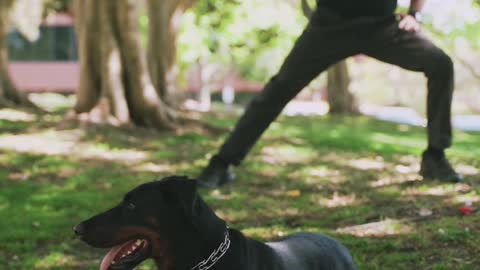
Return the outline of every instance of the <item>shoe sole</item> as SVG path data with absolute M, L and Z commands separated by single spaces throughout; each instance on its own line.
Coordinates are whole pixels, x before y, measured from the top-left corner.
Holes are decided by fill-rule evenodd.
M 419 175 L 423 177 L 423 179 L 433 180 L 437 180 L 441 182 L 454 183 L 458 183 L 462 182 L 463 179 L 447 179 L 443 178 L 433 175 L 425 173 L 424 174 L 421 170 L 420 172 Z
M 235 175 L 232 173 L 228 179 L 219 183 L 213 184 L 199 180 L 197 182 L 198 187 L 212 190 L 227 186 L 228 185 L 235 181 Z

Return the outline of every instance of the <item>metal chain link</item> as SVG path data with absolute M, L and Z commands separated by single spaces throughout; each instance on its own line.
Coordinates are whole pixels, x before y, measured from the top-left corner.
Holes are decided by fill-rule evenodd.
M 221 257 L 225 255 L 225 254 L 228 250 L 230 246 L 230 239 L 228 229 L 227 230 L 225 234 L 225 238 L 218 248 L 213 251 L 208 258 L 202 261 L 192 268 L 190 269 L 193 270 L 207 270 L 209 269 L 218 262 Z

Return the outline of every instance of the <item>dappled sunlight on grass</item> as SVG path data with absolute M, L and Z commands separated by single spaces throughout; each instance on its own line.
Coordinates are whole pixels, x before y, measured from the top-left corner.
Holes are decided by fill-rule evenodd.
M 382 157 L 375 157 L 375 159 L 369 159 L 365 158 L 353 160 L 349 160 L 345 161 L 346 165 L 350 166 L 355 169 L 362 170 L 383 170 L 385 167 L 385 162 Z
M 420 181 L 421 179 L 418 174 L 420 167 L 418 158 L 408 155 L 403 156 L 395 157 L 395 162 L 390 161 L 388 162 L 379 157 L 376 158 L 379 173 L 375 175 L 375 179 L 370 181 L 369 181 L 368 185 L 373 188 L 386 187 L 384 186 L 396 185 L 415 182 L 416 181 Z M 361 167 L 358 167 L 359 170 L 365 170 Z M 369 170 L 374 170 L 377 168 L 369 168 Z
M 311 161 L 315 157 L 316 153 L 312 149 L 304 147 L 297 147 L 286 145 L 276 145 L 278 146 L 266 147 L 262 148 L 261 155 L 262 153 L 261 160 L 267 163 L 272 164 L 282 165 L 290 163 L 307 163 Z
M 72 108 L 75 104 L 76 96 L 74 95 L 67 95 L 52 93 L 44 92 L 46 93 L 33 93 L 29 94 L 29 99 L 42 108 L 48 111 L 57 111 L 68 108 Z
M 375 159 L 376 158 L 366 158 L 365 156 L 369 155 L 369 153 L 366 153 L 360 154 L 353 151 L 330 151 L 326 152 L 322 152 L 319 156 L 318 158 L 323 162 L 327 162 L 333 164 L 344 166 L 347 166 L 351 168 L 355 168 L 354 167 L 349 165 L 352 161 L 357 160 L 367 160 L 371 161 Z
M 424 195 L 433 196 L 454 196 L 460 193 L 465 193 L 471 191 L 471 186 L 466 184 L 444 184 L 438 185 L 433 186 L 429 185 L 423 185 L 415 187 L 409 187 L 402 191 L 402 195 L 409 196 L 415 195 L 416 196 Z
M 267 239 L 275 239 L 280 238 L 286 236 L 286 231 L 284 228 L 274 227 L 266 227 L 268 228 L 260 227 L 252 227 L 250 228 L 244 228 L 242 231 L 247 235 L 254 238 Z
M 220 210 L 216 211 L 216 214 L 221 218 L 227 221 L 228 222 L 236 222 L 240 220 L 242 220 L 248 217 L 251 213 L 248 212 L 250 211 L 244 210 L 231 210 L 225 209 L 227 210 Z
M 301 215 L 302 211 L 303 210 L 298 208 L 292 207 L 286 207 L 288 208 L 283 208 L 271 209 L 274 211 L 269 211 L 270 214 L 273 214 L 273 216 L 280 216 L 284 218 L 293 217 L 295 217 Z
M 365 224 L 346 227 L 337 229 L 336 231 L 341 234 L 347 234 L 352 235 L 358 237 L 382 237 L 396 235 L 408 234 L 414 232 L 414 227 L 402 221 L 397 220 L 393 219 L 387 219 L 382 221 Z
M 375 188 L 393 185 L 403 184 L 416 182 L 422 180 L 418 173 L 420 169 L 420 166 L 418 162 L 414 161 L 415 162 L 407 163 L 401 162 L 404 164 L 389 164 L 385 169 L 390 173 L 382 175 L 382 177 L 376 180 L 369 182 L 369 186 Z
M 286 126 L 281 124 L 281 122 L 273 122 L 269 127 L 266 133 L 266 136 L 268 136 L 273 133 L 273 134 L 277 134 L 277 133 L 289 138 L 296 138 L 298 141 L 298 137 L 302 134 L 302 128 L 303 127 L 294 125 Z
M 209 193 L 210 196 L 215 199 L 220 201 L 224 201 L 238 198 L 239 197 L 237 193 L 231 192 L 233 193 L 225 193 L 218 189 L 215 189 Z
M 32 154 L 59 155 L 73 157 L 81 159 L 97 159 L 129 163 L 134 162 L 140 162 L 146 159 L 147 155 L 145 152 L 132 149 L 109 149 L 103 145 L 83 141 L 84 133 L 82 130 L 47 130 L 42 132 L 17 135 L 4 135 L 0 136 L 0 149 Z
M 455 196 L 451 199 L 452 203 L 457 204 L 478 204 L 480 201 L 480 194 L 479 194 L 476 192 L 473 191 L 462 195 Z
M 480 171 L 479 169 L 474 167 L 470 165 L 464 164 L 460 164 L 455 166 L 457 171 L 462 174 L 467 176 L 480 175 Z
M 91 146 L 86 147 L 82 150 L 80 150 L 78 156 L 82 158 L 99 159 L 109 161 L 124 162 L 122 163 L 130 164 L 133 162 L 141 162 L 147 158 L 147 154 L 144 152 L 131 149 L 103 149 L 99 147 L 94 145 L 89 145 Z
M 69 266 L 71 267 L 76 266 L 80 263 L 74 261 L 74 257 L 70 256 L 57 252 L 53 252 L 37 261 L 34 266 L 34 269 L 51 269 L 55 267 L 65 267 Z
M 375 133 L 371 134 L 371 140 L 375 143 L 380 143 L 393 145 L 414 148 L 421 149 L 425 147 L 425 138 L 418 138 L 402 137 L 394 136 L 383 133 Z M 381 146 L 377 147 L 374 148 L 382 149 L 381 148 Z
M 148 163 L 142 163 L 137 165 L 131 166 L 131 169 L 138 172 L 143 172 L 162 173 L 166 173 L 174 171 L 173 167 L 169 164 L 157 164 L 150 162 L 146 162 Z
M 367 201 L 360 199 L 358 199 L 356 194 L 350 194 L 344 195 L 337 193 L 339 192 L 334 192 L 332 196 L 330 198 L 326 198 L 323 196 L 317 196 L 313 195 L 312 198 L 312 202 L 313 202 L 320 206 L 327 208 L 331 208 L 344 207 L 358 205 L 365 203 Z
M 419 164 L 414 164 L 409 166 L 398 164 L 400 165 L 395 165 L 394 170 L 396 172 L 399 174 L 416 174 L 419 172 L 420 168 Z
M 204 194 L 204 198 L 208 201 L 212 207 L 217 209 L 216 213 L 222 218 L 230 222 L 236 222 L 248 218 L 252 213 L 251 209 L 247 211 L 246 206 L 249 195 L 243 192 L 234 192 L 236 191 L 228 192 L 222 190 L 216 189 L 218 190 L 209 191 Z M 222 207 L 227 205 L 229 207 Z M 249 200 L 248 203 L 252 203 Z
M 396 177 L 390 176 L 384 177 L 374 181 L 371 181 L 368 185 L 373 188 L 381 187 L 398 184 L 407 183 L 415 181 L 420 181 L 420 178 L 416 175 L 411 175 L 411 177 Z
M 0 120 L 4 120 L 22 122 L 32 122 L 36 120 L 37 120 L 37 116 L 35 114 L 17 110 L 9 109 L 0 109 Z M 0 128 L 2 127 L 0 124 Z
M 59 132 L 52 130 L 47 130 L 39 133 L 15 135 L 4 135 L 0 136 L 0 148 L 6 150 L 35 154 L 57 155 L 62 154 L 64 155 L 70 152 L 80 140 L 82 134 L 80 130 Z
M 318 166 L 310 167 L 306 166 L 306 167 L 300 169 L 289 174 L 289 178 L 294 179 L 302 179 L 308 185 L 320 185 L 328 183 L 335 184 L 339 184 L 344 183 L 348 178 L 338 170 L 332 169 L 325 166 Z

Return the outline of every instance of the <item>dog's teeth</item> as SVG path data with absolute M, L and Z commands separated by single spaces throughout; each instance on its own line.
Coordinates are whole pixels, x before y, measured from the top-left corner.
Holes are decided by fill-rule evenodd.
M 138 245 L 140 245 L 142 242 L 142 240 L 137 240 L 135 244 Z
M 132 253 L 131 251 L 128 251 L 127 254 L 128 255 Z M 124 256 L 125 256 L 125 255 L 124 254 Z
M 115 264 L 115 262 L 116 261 L 112 260 L 111 264 Z

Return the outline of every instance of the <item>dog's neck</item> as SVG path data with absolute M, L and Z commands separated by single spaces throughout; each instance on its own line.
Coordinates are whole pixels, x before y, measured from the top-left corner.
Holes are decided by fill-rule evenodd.
M 221 260 L 223 256 L 227 253 L 230 247 L 231 242 L 230 235 L 229 231 L 227 226 L 225 232 L 225 236 L 223 241 L 206 256 L 194 266 L 189 269 L 194 270 L 207 270 L 211 268 Z
M 190 218 L 194 230 L 184 230 L 184 232 L 189 232 L 188 235 L 184 234 L 172 241 L 171 253 L 175 270 L 212 270 L 224 260 L 228 255 L 231 240 L 230 233 L 225 221 L 216 215 L 214 211 L 206 204 L 197 192 L 194 200 Z
M 163 257 L 153 258 L 160 270 L 213 270 L 215 265 L 220 264 L 231 248 L 231 235 L 227 226 L 221 233 L 222 235 L 221 240 L 217 235 L 208 237 L 208 235 L 193 234 L 189 235 L 183 235 L 182 238 L 170 243 L 168 246 L 167 257 Z
M 184 233 L 178 235 L 169 241 L 171 245 L 169 249 L 171 256 L 173 269 L 178 270 L 214 270 L 217 265 L 221 264 L 223 260 L 228 254 L 231 242 L 230 233 L 225 221 L 218 217 L 212 209 L 206 204 L 198 193 L 193 201 L 191 213 L 187 217 L 192 223 L 186 226 L 192 226 L 192 228 L 185 229 L 175 228 L 175 232 L 179 230 Z
M 215 213 L 204 201 L 197 192 L 195 199 L 194 206 L 192 212 L 192 224 L 195 228 L 196 232 L 193 237 L 197 243 L 197 249 L 193 251 L 195 256 L 193 256 L 194 262 L 188 269 L 197 270 L 206 270 L 212 267 L 224 256 L 230 246 L 230 236 L 228 227 L 225 221 L 218 217 Z

